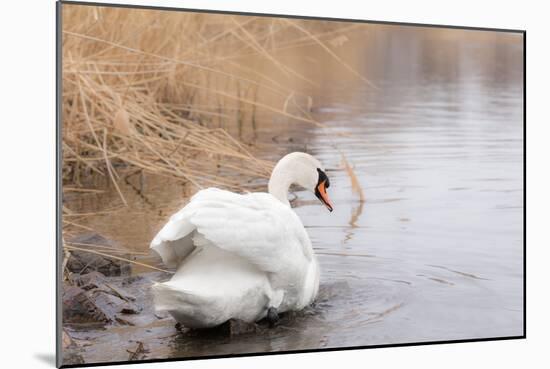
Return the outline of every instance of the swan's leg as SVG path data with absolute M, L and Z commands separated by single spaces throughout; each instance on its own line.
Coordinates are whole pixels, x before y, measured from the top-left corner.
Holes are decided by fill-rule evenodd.
M 272 327 L 279 321 L 279 316 L 276 308 L 272 307 L 270 307 L 267 312 L 266 320 L 267 319 L 271 328 Z

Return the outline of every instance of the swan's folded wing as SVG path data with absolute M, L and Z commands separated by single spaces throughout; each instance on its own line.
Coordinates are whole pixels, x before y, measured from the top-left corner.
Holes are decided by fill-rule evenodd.
M 195 227 L 190 221 L 190 218 L 193 213 L 194 205 L 190 203 L 178 212 L 174 214 L 158 233 L 152 241 L 150 247 L 158 253 L 162 259 L 163 263 L 170 268 L 176 267 L 180 262 L 192 252 L 195 247 L 192 238 Z
M 300 220 L 292 210 L 268 194 L 262 193 L 254 193 L 242 195 L 220 190 L 205 190 L 191 200 L 195 206 L 193 213 L 189 219 L 200 235 L 218 247 L 242 257 L 258 267 L 262 271 L 274 273 L 285 270 L 297 270 L 301 268 L 303 263 L 311 259 L 310 241 Z
M 214 188 L 209 188 L 198 192 L 185 207 L 171 217 L 169 222 L 164 226 L 151 243 L 151 248 L 157 251 L 167 266 L 173 267 L 179 264 L 195 247 L 197 243 L 209 242 L 222 249 L 237 254 L 258 267 L 261 271 L 272 272 L 290 270 L 294 267 L 299 268 L 312 257 L 309 239 L 301 222 L 295 213 L 270 195 L 265 193 L 238 194 Z

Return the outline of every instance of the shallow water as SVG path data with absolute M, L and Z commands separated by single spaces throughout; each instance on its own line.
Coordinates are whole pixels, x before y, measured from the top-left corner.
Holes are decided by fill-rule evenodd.
M 313 307 L 268 332 L 231 337 L 220 336 L 194 337 L 175 334 L 160 351 L 150 351 L 148 358 L 201 356 L 239 353 L 509 336 L 523 335 L 523 171 L 522 36 L 468 31 L 448 31 L 443 35 L 416 28 L 378 26 L 376 35 L 349 41 L 348 52 L 355 57 L 356 68 L 376 85 L 376 89 L 343 76 L 343 72 L 318 74 L 319 86 L 308 91 L 313 97 L 313 116 L 328 127 L 320 128 L 289 122 L 260 125 L 255 135 L 257 142 L 269 142 L 271 146 L 261 154 L 276 161 L 281 154 L 294 150 L 308 150 L 324 163 L 331 181 L 329 192 L 335 207 L 331 214 L 309 193 L 298 191 L 295 209 L 308 231 L 322 267 L 320 296 Z M 129 248 L 144 249 L 155 232 L 170 213 L 184 203 L 185 187 L 146 176 L 144 185 L 147 202 L 127 189 L 132 208 L 106 217 L 91 218 L 86 223 Z M 108 204 L 117 197 L 111 193 L 70 200 L 67 205 L 73 210 Z M 365 202 L 360 202 L 341 163 L 343 153 L 353 167 L 365 195 Z M 364 42 L 369 52 L 356 51 L 360 42 Z

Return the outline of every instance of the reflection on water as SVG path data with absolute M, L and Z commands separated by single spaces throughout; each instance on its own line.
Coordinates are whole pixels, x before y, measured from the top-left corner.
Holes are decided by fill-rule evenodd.
M 523 334 L 523 222 L 522 39 L 520 35 L 450 30 L 433 31 L 419 28 L 372 26 L 342 47 L 342 52 L 377 88 L 359 82 L 318 51 L 307 49 L 307 69 L 321 86 L 308 88 L 313 102 L 311 114 L 328 128 L 318 128 L 294 122 L 260 119 L 254 134 L 257 147 L 268 147 L 260 153 L 273 160 L 292 150 L 307 150 L 325 163 L 331 179 L 330 195 L 336 207 L 331 214 L 309 194 L 297 191 L 296 210 L 307 229 L 320 260 L 322 273 L 320 297 L 312 308 L 265 334 L 223 338 L 195 338 L 179 336 L 172 341 L 170 356 L 190 356 L 302 349 L 518 335 Z M 134 196 L 134 206 L 107 217 L 89 218 L 89 224 L 129 247 L 143 249 L 167 216 L 181 205 L 188 194 L 182 186 L 147 178 L 140 184 L 144 193 Z M 360 203 L 341 164 L 342 152 L 354 168 L 366 199 Z M 99 201 L 105 205 L 117 195 L 94 195 L 68 207 L 84 209 Z M 241 132 L 245 141 L 254 137 Z

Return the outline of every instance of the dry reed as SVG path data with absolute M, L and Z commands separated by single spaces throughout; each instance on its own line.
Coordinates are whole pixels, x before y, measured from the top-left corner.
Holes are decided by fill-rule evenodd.
M 174 274 L 174 272 L 160 268 L 144 263 L 133 260 L 127 258 L 114 255 L 108 253 L 95 250 L 91 250 L 91 249 L 72 246 L 66 244 L 64 247 L 65 250 L 72 251 L 76 250 L 79 251 L 86 252 L 105 257 L 116 260 L 125 262 L 147 268 L 167 273 Z
M 362 203 L 365 201 L 365 196 L 362 188 L 360 183 L 354 170 L 347 160 L 346 156 L 345 156 L 342 152 L 341 157 L 342 164 L 350 180 L 352 191 L 356 193 L 359 199 L 359 202 Z
M 77 213 L 63 207 L 63 232 L 65 237 L 83 231 L 95 232 L 85 221 L 88 216 L 111 214 L 128 204 L 120 184 L 132 174 L 142 172 L 171 178 L 199 189 L 210 185 L 238 191 L 248 190 L 263 183 L 270 175 L 274 163 L 258 158 L 258 145 L 245 142 L 242 132 L 256 130 L 258 124 L 277 116 L 292 122 L 325 127 L 311 116 L 312 99 L 300 86 L 314 86 L 318 83 L 278 56 L 279 51 L 310 45 L 319 48 L 354 76 L 370 83 L 332 51 L 329 45 L 344 42 L 347 34 L 359 26 L 346 24 L 270 18 L 111 8 L 65 4 L 63 8 L 62 59 L 62 112 L 63 192 L 74 197 L 102 193 L 105 189 L 95 189 L 90 177 L 99 176 L 108 178 L 122 203 L 111 208 Z M 87 245 L 65 242 L 64 250 L 78 250 L 136 263 L 108 253 L 123 253 L 117 250 L 109 250 L 100 245 Z M 253 57 L 278 73 L 266 72 L 246 62 Z
M 63 16 L 63 173 L 67 191 L 77 191 L 89 173 L 109 177 L 122 202 L 127 203 L 118 184 L 121 171 L 138 169 L 183 181 L 196 187 L 217 186 L 235 190 L 246 190 L 247 182 L 241 177 L 265 179 L 269 176 L 273 163 L 257 158 L 253 149 L 246 149 L 242 141 L 231 134 L 237 126 L 240 134 L 243 125 L 254 128 L 262 113 L 276 114 L 294 121 L 323 126 L 309 115 L 308 108 L 298 106 L 297 114 L 289 113 L 288 104 L 300 93 L 291 86 L 246 64 L 243 60 L 253 55 L 271 65 L 284 75 L 307 84 L 316 83 L 275 56 L 277 50 L 310 44 L 319 46 L 354 74 L 363 78 L 343 61 L 327 46 L 332 39 L 342 39 L 341 34 L 354 28 L 346 24 L 250 17 L 66 5 Z M 307 96 L 307 105 L 311 106 L 311 97 Z M 233 175 L 229 176 L 224 169 L 230 169 Z
M 258 124 L 277 117 L 293 122 L 325 127 L 311 116 L 312 98 L 303 91 L 317 83 L 279 55 L 280 51 L 309 45 L 318 48 L 357 77 L 363 78 L 330 49 L 330 45 L 346 39 L 343 35 L 355 29 L 356 25 L 270 18 L 109 8 L 65 4 L 63 8 L 62 59 L 62 138 L 64 194 L 74 197 L 106 192 L 103 188 L 95 189 L 93 178 L 99 176 L 108 178 L 121 201 L 108 209 L 95 209 L 79 213 L 63 208 L 63 234 L 67 237 L 83 231 L 95 232 L 86 220 L 88 216 L 107 215 L 129 204 L 121 185 L 131 175 L 142 172 L 171 178 L 199 189 L 210 185 L 237 191 L 249 190 L 266 182 L 274 163 L 257 158 L 262 144 L 246 142 L 242 135 L 243 131 L 257 129 Z M 90 252 L 101 253 L 107 250 L 98 245 Z M 81 245 L 65 243 L 67 251 Z M 270 68 L 256 68 L 258 62 Z M 257 63 L 246 63 L 254 57 Z

